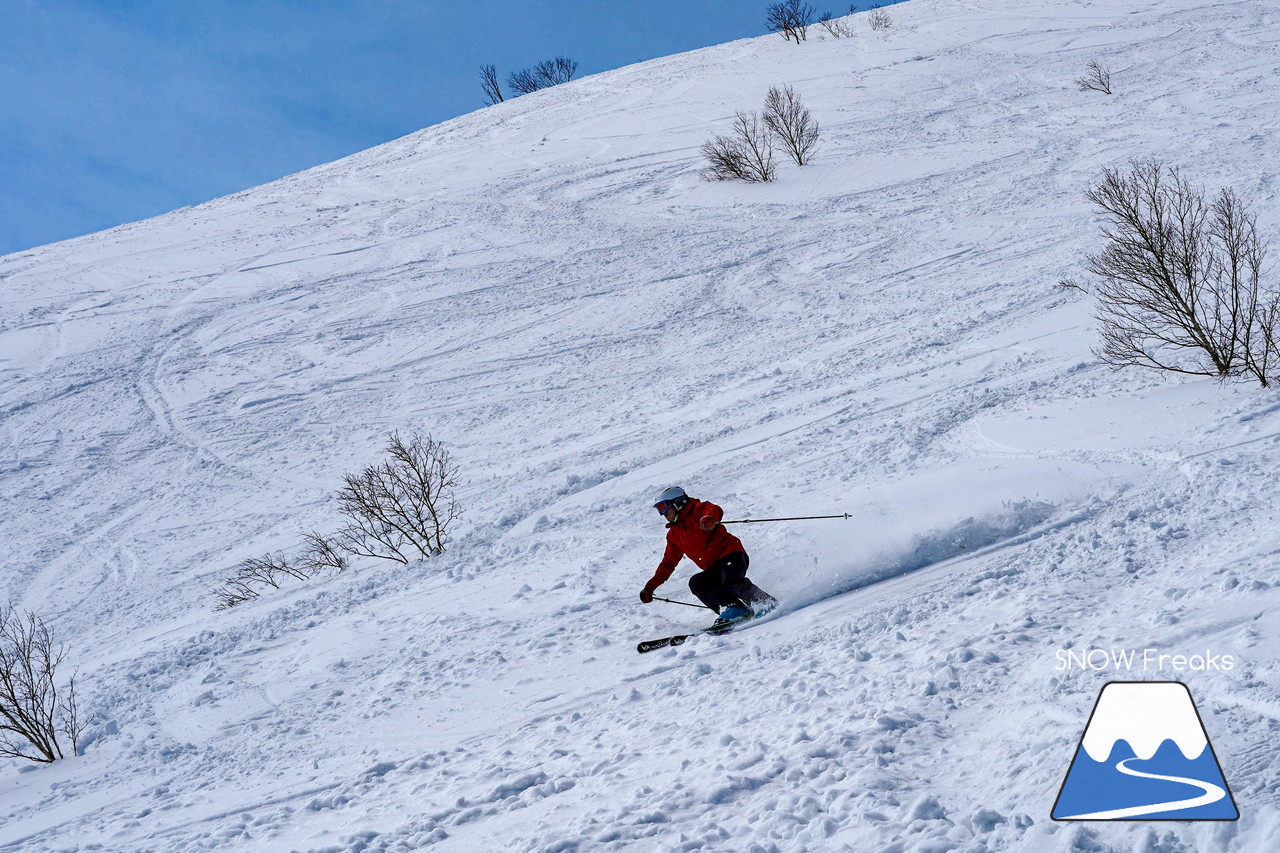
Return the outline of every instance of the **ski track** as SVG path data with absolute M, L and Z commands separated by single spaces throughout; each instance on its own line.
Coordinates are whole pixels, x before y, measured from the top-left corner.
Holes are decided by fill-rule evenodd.
M 153 220 L 0 259 L 0 520 L 12 551 L 2 571 L 8 599 L 41 610 L 68 643 L 89 716 L 83 757 L 46 767 L 0 766 L 0 850 L 588 851 L 1267 851 L 1280 848 L 1274 728 L 1280 724 L 1280 509 L 1274 474 L 1280 422 L 1276 392 L 1098 368 L 1091 304 L 1053 285 L 1098 246 L 1083 191 L 1105 166 L 1154 155 L 1254 201 L 1265 233 L 1278 225 L 1270 143 L 1277 15 L 1264 0 L 1019 4 L 914 0 L 893 6 L 889 31 L 791 45 L 763 37 L 640 64 L 513 100 L 324 167 Z M 1236 670 L 1178 675 L 1191 683 L 1243 817 L 1236 824 L 1060 825 L 1047 818 L 1095 695 L 1117 672 L 1059 673 L 1056 649 L 1110 647 L 1236 654 Z M 423 426 L 454 449 L 468 511 L 446 555 L 408 568 L 371 565 L 282 589 L 231 613 L 211 613 L 213 588 L 242 557 L 296 546 L 298 530 L 335 526 L 330 498 L 345 473 L 376 460 L 387 431 Z M 633 601 L 659 556 L 662 528 L 647 508 L 652 489 L 677 481 L 736 515 L 850 511 L 853 521 L 745 528 L 755 580 L 784 599 L 779 612 L 737 633 L 637 656 L 635 641 L 700 625 L 702 617 Z M 793 82 L 825 129 L 819 158 L 762 187 L 699 182 L 699 144 L 778 83 Z M 1095 56 L 1114 67 L 1116 95 L 1077 92 L 1071 82 Z M 663 591 L 685 598 L 686 564 Z

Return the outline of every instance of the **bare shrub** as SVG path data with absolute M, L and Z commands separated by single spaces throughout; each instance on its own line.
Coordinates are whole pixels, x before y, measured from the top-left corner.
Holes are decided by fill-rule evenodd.
M 255 589 L 246 583 L 235 578 L 225 580 L 221 588 L 215 592 L 215 611 L 227 610 L 257 598 L 261 594 Z
M 1112 94 L 1111 83 L 1111 72 L 1109 67 L 1105 67 L 1095 60 L 1091 60 L 1088 64 L 1088 74 L 1076 80 L 1079 89 L 1083 91 L 1095 90 L 1109 95 Z
M 739 179 L 737 180 L 751 181 L 747 165 L 747 161 L 739 141 L 733 137 L 718 134 L 701 146 L 701 153 L 707 162 L 701 174 L 704 180 L 713 181 Z
M 347 561 L 340 548 L 332 538 L 314 531 L 302 533 L 304 551 L 299 560 L 299 567 L 310 576 L 326 571 L 337 572 L 344 570 L 347 566 Z
M 773 159 L 773 148 L 771 136 L 755 112 L 747 113 L 739 111 L 735 115 L 734 134 L 741 141 L 751 179 L 758 182 L 768 182 L 774 179 L 775 169 Z
M 533 72 L 544 88 L 550 86 L 562 84 L 572 80 L 578 66 L 578 62 L 559 56 L 552 59 L 543 61 L 534 66 Z
M 877 31 L 889 28 L 892 24 L 892 17 L 880 6 L 874 6 L 870 11 L 868 17 L 868 21 L 872 30 Z
M 448 528 L 461 512 L 454 495 L 456 470 L 443 446 L 428 436 L 411 435 L 408 442 L 395 432 L 389 438 L 387 462 L 344 477 L 344 487 L 338 494 L 340 511 L 348 523 L 332 537 L 313 531 L 302 533 L 303 551 L 294 563 L 279 552 L 242 560 L 234 576 L 226 579 L 216 593 L 215 611 L 227 610 L 260 597 L 263 588 L 278 589 L 286 577 L 304 580 L 326 571 L 336 572 L 347 568 L 346 554 L 381 558 L 403 563 L 440 554 L 444 549 Z
M 508 77 L 508 85 L 519 93 L 526 94 L 571 80 L 578 66 L 577 62 L 564 57 L 556 57 L 549 60 L 544 60 L 533 67 L 514 72 Z
M 259 597 L 261 587 L 279 588 L 282 581 L 286 576 L 305 581 L 312 573 L 303 566 L 294 566 L 280 551 L 258 557 L 247 558 L 241 561 L 234 576 L 225 580 L 222 587 L 215 592 L 216 600 L 215 610 L 226 610 Z
M 766 96 L 763 114 L 763 122 L 770 132 L 780 141 L 797 165 L 806 165 L 819 140 L 820 128 L 793 88 L 787 85 L 781 88 L 771 86 Z
M 480 74 L 482 85 L 482 89 L 486 99 L 486 105 L 492 105 L 504 101 L 495 65 L 489 64 L 481 67 Z
M 766 26 L 768 31 L 780 33 L 787 40 L 793 40 L 798 44 L 807 38 L 807 30 L 815 21 L 817 15 L 815 7 L 801 0 L 784 0 L 768 5 L 766 11 Z
M 848 21 L 843 18 L 835 18 L 831 12 L 825 12 L 819 17 L 818 22 L 828 34 L 835 38 L 850 37 L 854 36 L 854 30 Z
M 1221 190 L 1212 204 L 1175 169 L 1149 162 L 1133 164 L 1128 172 L 1106 169 L 1103 181 L 1086 195 L 1106 217 L 1104 251 L 1088 257 L 1088 270 L 1099 278 L 1094 288 L 1103 343 L 1097 353 L 1101 361 L 1115 367 L 1135 366 L 1222 378 L 1250 375 L 1266 387 L 1274 377 L 1280 315 L 1280 290 L 1263 287 L 1261 279 L 1266 246 L 1257 233 L 1256 218 L 1230 188 Z
M 767 128 L 756 113 L 747 113 L 739 111 L 736 115 L 732 133 L 728 136 L 718 135 L 702 146 L 702 154 L 708 160 L 702 174 L 705 180 L 720 180 L 737 179 L 749 182 L 768 182 L 774 179 L 775 171 L 772 140 Z
M 277 552 L 257 557 L 248 558 L 240 562 L 237 579 L 251 584 L 255 583 L 264 584 L 278 590 L 280 581 L 286 576 L 301 580 L 306 580 L 310 576 L 302 569 L 292 566 L 282 552 Z
M 444 446 L 429 436 L 414 434 L 406 442 L 397 431 L 389 437 L 387 461 L 344 477 L 345 485 L 339 493 L 340 510 L 349 522 L 335 537 L 336 545 L 348 553 L 406 563 L 418 558 L 428 558 L 444 551 L 448 527 L 461 513 L 455 495 L 457 473 Z
M 543 87 L 532 69 L 523 69 L 511 73 L 508 78 L 508 86 L 512 89 L 521 94 L 529 94 Z
M 30 611 L 19 614 L 12 605 L 0 606 L 0 756 L 49 763 L 64 757 L 63 744 L 69 743 L 73 755 L 78 749 L 78 741 L 83 728 L 78 716 L 74 677 L 68 681 L 64 692 L 60 694 L 56 679 L 56 669 L 65 657 L 65 647 L 56 644 L 50 631 L 42 619 Z

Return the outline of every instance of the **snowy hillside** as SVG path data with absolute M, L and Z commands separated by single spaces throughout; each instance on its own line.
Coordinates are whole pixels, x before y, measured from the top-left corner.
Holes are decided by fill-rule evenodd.
M 1269 851 L 1280 849 L 1280 483 L 1280 396 L 1269 390 L 1096 366 L 1091 302 L 1054 285 L 1098 249 L 1097 222 L 1083 195 L 1105 167 L 1155 156 L 1211 188 L 1233 185 L 1280 246 L 1275 149 L 1280 13 L 1270 1 L 915 0 L 893 7 L 890 29 L 793 45 L 771 35 L 632 66 L 519 98 L 264 187 L 101 234 L 0 258 L 0 528 L 8 551 L 0 572 L 6 597 L 45 616 L 68 646 L 90 720 L 83 756 L 46 766 L 0 763 L 0 851 L 734 850 L 739 851 Z M 1114 679 L 1181 679 L 1191 690 L 1242 817 L 1235 823 L 1054 823 L 1048 816 L 1101 685 Z M 230 612 L 213 613 L 213 590 L 242 558 L 296 546 L 301 529 L 334 529 L 341 474 L 379 460 L 387 432 L 418 427 L 448 444 L 460 469 L 467 514 L 443 557 L 402 568 L 366 561 L 335 577 L 295 583 Z M 777 614 L 738 633 L 637 656 L 635 642 L 709 622 L 698 610 L 636 600 L 660 556 L 664 532 L 650 496 L 675 482 L 736 518 L 850 512 L 851 520 L 740 526 L 756 582 L 784 600 Z M 793 84 L 824 128 L 818 159 L 765 185 L 701 182 L 698 146 L 780 83 Z M 1234 656 L 1231 671 L 1060 671 L 1058 651 L 1098 648 Z M 1079 91 L 1074 84 L 1092 58 L 1113 67 L 1115 95 Z M 687 600 L 687 561 L 660 593 Z

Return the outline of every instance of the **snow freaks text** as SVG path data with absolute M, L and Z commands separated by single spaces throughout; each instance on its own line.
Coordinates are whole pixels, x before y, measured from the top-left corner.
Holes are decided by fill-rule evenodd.
M 1229 671 L 1235 668 L 1235 658 L 1229 654 L 1215 654 L 1208 650 L 1201 654 L 1171 654 L 1156 648 L 1135 649 L 1099 648 L 1090 648 L 1081 650 L 1061 649 L 1055 653 L 1057 671 L 1095 671 L 1190 672 Z

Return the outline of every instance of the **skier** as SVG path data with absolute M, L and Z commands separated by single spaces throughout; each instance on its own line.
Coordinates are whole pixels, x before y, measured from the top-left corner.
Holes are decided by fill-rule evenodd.
M 664 556 L 653 576 L 640 592 L 640 600 L 646 604 L 652 602 L 654 591 L 669 578 L 682 557 L 687 556 L 702 570 L 689 579 L 689 588 L 701 602 L 720 616 L 715 625 L 727 624 L 766 612 L 776 606 L 777 600 L 746 578 L 749 560 L 741 541 L 722 526 L 723 510 L 715 504 L 690 497 L 677 485 L 660 492 L 654 507 L 667 519 L 667 542 Z

